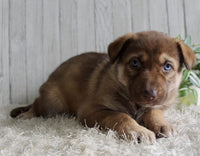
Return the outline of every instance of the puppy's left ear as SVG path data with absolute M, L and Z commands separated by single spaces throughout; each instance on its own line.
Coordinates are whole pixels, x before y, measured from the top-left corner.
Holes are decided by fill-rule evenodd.
M 177 43 L 179 49 L 181 53 L 181 56 L 183 60 L 183 62 L 188 70 L 192 70 L 191 69 L 194 64 L 196 60 L 196 57 L 194 52 L 182 41 L 178 39 L 175 39 Z
M 127 41 L 132 38 L 133 38 L 134 34 L 130 33 L 127 34 L 116 39 L 116 40 L 109 44 L 108 49 L 108 54 L 110 58 L 111 62 L 114 62 L 119 55 L 122 50 L 122 49 Z

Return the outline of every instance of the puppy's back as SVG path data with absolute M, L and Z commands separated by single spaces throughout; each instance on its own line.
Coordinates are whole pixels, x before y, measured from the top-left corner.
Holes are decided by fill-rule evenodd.
M 98 71 L 98 69 L 101 64 L 105 59 L 108 60 L 108 56 L 107 54 L 91 52 L 90 53 L 86 53 L 73 57 L 62 64 L 50 75 L 48 81 L 42 86 L 40 90 L 44 88 L 46 89 L 46 86 L 49 84 L 53 85 L 52 84 L 57 86 L 62 94 L 67 107 L 70 109 L 69 112 L 74 113 L 76 114 L 77 108 L 81 105 L 80 101 L 83 102 L 88 97 L 89 87 L 92 75 L 96 74 L 94 72 Z

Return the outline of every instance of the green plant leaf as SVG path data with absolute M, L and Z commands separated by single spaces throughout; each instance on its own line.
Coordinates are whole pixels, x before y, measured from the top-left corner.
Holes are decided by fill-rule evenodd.
M 180 34 L 176 37 L 181 40 L 181 36 Z
M 185 69 L 183 72 L 183 76 L 182 81 L 186 81 L 188 78 L 190 74 L 190 72 L 189 71 Z
M 190 101 L 189 101 L 187 96 L 184 96 L 182 99 L 182 103 L 187 106 L 190 106 L 191 105 Z
M 196 61 L 199 62 L 200 62 L 200 58 L 197 58 Z
M 182 81 L 181 85 L 179 87 L 179 91 L 186 89 L 188 89 L 188 87 L 189 87 L 187 82 L 186 81 Z
M 196 46 L 192 47 L 192 50 L 196 53 L 200 53 L 200 46 Z
M 194 71 L 190 71 L 190 75 L 189 78 L 193 85 L 199 88 L 200 88 L 200 80 L 196 74 L 195 75 Z
M 200 70 L 200 62 L 196 61 L 198 62 L 192 67 L 192 70 Z M 198 72 L 197 75 L 199 78 Z
M 189 93 L 189 89 L 187 88 L 183 88 L 179 89 L 179 97 L 183 97 L 187 95 Z
M 190 91 L 187 96 L 187 99 L 189 104 L 186 105 L 189 106 L 190 106 L 190 105 L 195 103 L 195 99 L 194 95 L 192 91 Z
M 197 105 L 198 103 L 198 93 L 196 89 L 192 89 L 192 91 L 194 98 L 194 104 Z
M 188 35 L 184 42 L 186 44 L 190 47 L 192 47 L 192 42 L 190 34 L 189 37 Z
M 187 95 L 182 98 L 182 103 L 186 105 L 186 106 L 190 106 L 191 104 L 195 104 L 196 106 L 197 102 L 197 97 L 198 99 L 197 93 L 195 89 L 191 89 Z

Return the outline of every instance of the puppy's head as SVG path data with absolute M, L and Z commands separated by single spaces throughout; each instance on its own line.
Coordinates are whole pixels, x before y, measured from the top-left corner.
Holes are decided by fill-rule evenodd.
M 181 81 L 182 75 L 182 68 L 184 64 L 188 70 L 190 70 L 196 59 L 194 54 L 189 47 L 180 40 L 175 39 L 158 32 L 152 31 L 147 32 L 142 32 L 134 34 L 127 34 L 119 38 L 110 44 L 108 48 L 108 52 L 110 59 L 113 64 L 117 69 L 117 78 L 122 84 L 128 88 L 129 94 L 131 100 L 138 105 L 145 107 L 160 107 L 163 105 L 167 105 L 167 101 L 170 101 L 170 97 L 174 96 L 176 93 Z

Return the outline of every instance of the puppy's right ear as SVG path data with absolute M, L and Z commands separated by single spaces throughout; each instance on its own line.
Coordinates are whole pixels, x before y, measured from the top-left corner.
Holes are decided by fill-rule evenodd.
M 116 40 L 109 44 L 108 49 L 108 54 L 112 63 L 114 62 L 119 55 L 122 49 L 125 44 L 129 39 L 133 38 L 134 34 L 130 33 L 127 34 L 116 39 Z

